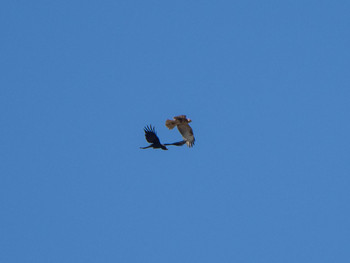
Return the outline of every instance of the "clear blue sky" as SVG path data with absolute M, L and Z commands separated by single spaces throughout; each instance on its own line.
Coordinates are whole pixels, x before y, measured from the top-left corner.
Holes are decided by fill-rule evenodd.
M 0 262 L 8 263 L 29 262 L 41 263 L 148 262 L 191 262 L 248 262 L 286 263 L 293 262 L 349 262 L 350 254 L 350 121 L 350 1 L 262 1 L 258 0 L 238 1 L 131 1 L 34 1 L 14 0 L 2 2 L 0 10 L 0 73 Z M 154 125 L 162 142 L 178 141 L 181 137 L 176 130 L 169 131 L 164 124 L 166 119 L 184 113 L 191 119 L 196 141 L 195 148 L 174 147 L 167 151 L 138 148 L 147 145 L 142 128 L 149 123 Z

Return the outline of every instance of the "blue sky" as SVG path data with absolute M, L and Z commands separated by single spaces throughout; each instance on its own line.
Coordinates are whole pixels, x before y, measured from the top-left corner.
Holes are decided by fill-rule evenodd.
M 350 74 L 349 1 L 36 1 L 3 1 L 0 10 L 1 43 L 0 110 L 0 174 L 0 262 L 153 262 L 348 262 L 350 255 L 350 194 L 350 139 Z M 173 147 L 167 151 L 138 148 L 147 145 L 142 128 L 148 124 L 154 125 L 162 142 L 178 141 L 181 135 L 175 130 L 169 131 L 164 124 L 166 119 L 184 113 L 191 119 L 196 139 L 195 148 Z

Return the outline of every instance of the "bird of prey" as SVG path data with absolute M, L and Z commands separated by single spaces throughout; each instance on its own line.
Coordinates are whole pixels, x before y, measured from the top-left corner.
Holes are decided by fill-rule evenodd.
M 192 147 L 194 145 L 195 139 L 194 137 L 192 128 L 188 125 L 191 121 L 191 119 L 187 119 L 186 116 L 187 115 L 181 115 L 179 116 L 175 116 L 172 121 L 168 119 L 165 124 L 167 128 L 172 129 L 176 126 L 181 134 L 188 147 Z
M 159 139 L 156 133 L 155 128 L 150 125 L 144 128 L 145 136 L 147 142 L 151 143 L 149 146 L 145 147 L 139 147 L 142 149 L 152 148 L 156 149 L 160 148 L 163 150 L 168 150 L 166 146 L 169 145 L 181 146 L 185 144 L 187 142 L 185 141 L 181 141 L 173 143 L 167 144 L 161 144 Z

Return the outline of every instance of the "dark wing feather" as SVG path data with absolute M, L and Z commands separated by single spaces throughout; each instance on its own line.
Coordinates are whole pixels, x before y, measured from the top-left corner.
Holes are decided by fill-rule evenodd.
M 167 144 L 163 144 L 166 145 L 170 145 L 181 146 L 185 144 L 187 142 L 184 140 L 181 141 Z
M 144 129 L 145 135 L 145 139 L 146 137 L 147 142 L 155 144 L 160 144 L 160 141 L 158 137 L 154 128 L 150 124 L 148 127 L 147 125 Z

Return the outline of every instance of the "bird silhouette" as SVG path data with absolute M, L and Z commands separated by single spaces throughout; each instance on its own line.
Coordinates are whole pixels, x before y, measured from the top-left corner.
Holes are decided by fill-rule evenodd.
M 187 142 L 183 140 L 184 141 L 174 142 L 176 143 L 161 144 L 161 143 L 159 139 L 155 130 L 155 127 L 151 127 L 153 126 L 151 125 L 144 127 L 145 137 L 147 142 L 152 143 L 148 146 L 144 147 L 139 147 L 142 149 L 152 148 L 157 149 L 168 150 L 166 146 L 171 145 L 177 146 L 181 146 L 185 144 Z

